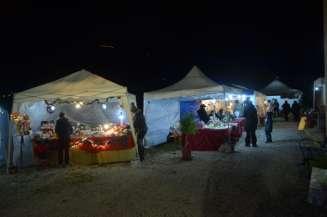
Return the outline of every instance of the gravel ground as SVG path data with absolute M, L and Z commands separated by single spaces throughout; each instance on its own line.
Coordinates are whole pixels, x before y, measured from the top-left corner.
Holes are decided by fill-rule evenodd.
M 273 143 L 264 145 L 264 135 L 262 130 L 258 130 L 258 148 L 248 148 L 243 146 L 243 137 L 236 148 L 236 153 L 230 154 L 224 154 L 216 152 L 193 152 L 193 160 L 188 162 L 180 161 L 180 151 L 159 151 L 149 156 L 143 164 L 137 161 L 127 164 L 116 164 L 104 166 L 53 168 L 45 170 L 27 169 L 19 174 L 8 176 L 4 174 L 0 174 L 0 217 L 18 216 L 31 217 L 105 217 L 109 216 L 156 217 L 185 217 L 235 216 L 248 217 L 274 217 L 327 216 L 324 212 L 310 205 L 306 201 L 309 182 L 304 167 L 297 165 L 301 160 L 297 144 L 298 137 L 295 124 L 287 123 L 279 123 L 273 133 Z

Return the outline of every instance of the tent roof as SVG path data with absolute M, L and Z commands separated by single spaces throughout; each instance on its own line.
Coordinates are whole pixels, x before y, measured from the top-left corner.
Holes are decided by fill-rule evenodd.
M 239 91 L 238 88 L 229 87 L 219 84 L 206 76 L 197 66 L 193 66 L 189 73 L 182 79 L 176 83 L 164 88 L 157 90 L 149 92 L 144 93 L 144 98 L 147 99 L 175 98 L 176 97 L 199 96 L 205 94 L 215 94 L 220 93 L 224 91 Z
M 300 90 L 294 89 L 289 88 L 287 85 L 277 79 L 276 79 L 269 83 L 263 90 L 262 88 L 261 92 L 269 96 L 279 96 L 288 97 L 292 98 L 302 94 L 302 93 Z
M 247 92 L 248 93 L 252 93 L 257 96 L 265 96 L 265 94 L 261 92 L 256 90 L 250 89 L 244 86 L 236 84 L 232 84 L 232 86 L 239 88 Z
M 103 99 L 109 97 L 119 96 L 123 95 L 127 93 L 127 88 L 123 86 L 117 84 L 83 69 L 81 70 L 59 79 L 15 94 L 14 97 L 14 103 L 26 102 L 31 101 L 48 100 L 63 99 L 67 100 L 82 99 L 86 100 L 89 99 Z

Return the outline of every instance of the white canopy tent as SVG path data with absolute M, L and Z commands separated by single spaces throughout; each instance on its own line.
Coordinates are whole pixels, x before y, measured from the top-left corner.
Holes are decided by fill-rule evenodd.
M 170 86 L 154 91 L 144 93 L 144 113 L 148 127 L 148 131 L 145 138 L 145 143 L 147 147 L 157 145 L 165 142 L 170 128 L 180 121 L 180 102 L 190 100 L 213 99 L 225 99 L 227 94 L 243 94 L 240 89 L 219 84 L 206 76 L 197 66 L 193 66 L 189 73 L 181 80 Z
M 70 120 L 88 124 L 95 123 L 102 123 L 106 121 L 117 121 L 119 114 L 124 114 L 124 123 L 128 123 L 132 126 L 132 116 L 130 112 L 130 105 L 133 101 L 136 106 L 136 99 L 134 95 L 128 93 L 127 88 L 110 81 L 83 69 L 67 76 L 49 83 L 32 88 L 25 91 L 14 94 L 13 107 L 12 111 L 24 113 L 28 114 L 31 120 L 31 127 L 33 132 L 38 129 L 42 120 L 53 120 L 58 118 L 59 112 L 63 111 Z M 10 156 L 9 165 L 18 164 L 19 159 L 21 159 L 20 148 L 20 138 L 13 127 L 10 133 L 13 137 L 13 145 L 10 146 L 8 154 Z M 31 138 L 28 136 L 24 136 L 23 158 L 24 162 L 22 166 L 33 164 L 32 157 L 32 149 Z M 85 104 L 78 112 L 71 103 L 83 101 Z M 53 104 L 57 109 L 52 113 L 47 112 L 47 103 Z M 102 110 L 100 102 L 109 104 L 107 110 Z M 117 111 L 121 112 L 117 114 Z M 135 137 L 133 132 L 134 140 Z

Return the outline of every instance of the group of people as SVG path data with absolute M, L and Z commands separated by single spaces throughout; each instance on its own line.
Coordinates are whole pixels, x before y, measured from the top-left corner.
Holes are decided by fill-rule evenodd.
M 245 146 L 250 146 L 251 142 L 253 147 L 257 147 L 257 140 L 255 131 L 256 131 L 258 122 L 257 111 L 255 107 L 250 100 L 246 100 L 245 104 L 244 115 L 246 119 L 245 126 L 246 133 Z M 272 143 L 272 135 L 271 135 L 273 128 L 273 119 L 274 115 L 279 117 L 279 104 L 277 100 L 272 101 L 268 99 L 265 117 L 265 125 L 266 143 Z M 293 101 L 292 108 L 286 99 L 282 107 L 282 112 L 286 121 L 290 120 L 289 119 L 289 112 L 293 113 L 294 121 L 299 121 L 300 117 L 300 112 L 301 108 L 299 103 L 297 101 Z
M 69 163 L 69 156 L 70 138 L 73 132 L 73 129 L 71 124 L 62 111 L 59 115 L 59 118 L 56 123 L 55 130 L 59 140 L 58 153 L 58 164 L 64 166 L 68 165 Z M 146 123 L 145 118 L 141 110 L 136 107 L 134 103 L 132 103 L 131 106 L 131 111 L 133 114 L 133 125 L 137 139 L 138 151 L 140 159 L 140 161 L 144 161 L 144 147 L 143 142 L 145 135 L 147 131 L 147 127 Z
M 301 109 L 301 104 L 296 101 L 293 102 L 292 106 L 289 104 L 287 100 L 285 100 L 282 106 L 282 110 L 280 112 L 280 106 L 277 100 L 273 98 L 273 102 L 271 102 L 273 109 L 273 113 L 274 117 L 277 117 L 281 115 L 282 114 L 285 120 L 285 121 L 289 121 L 289 114 L 292 113 L 294 121 L 299 121 L 300 117 Z
M 204 122 L 206 125 L 209 122 L 210 118 L 214 116 L 216 118 L 221 121 L 223 121 L 224 115 L 225 117 L 225 113 L 224 109 L 219 109 L 219 111 L 218 112 L 212 111 L 208 114 L 205 108 L 207 106 L 203 104 L 201 104 L 199 110 L 198 108 L 197 113 L 198 115 L 200 120 Z

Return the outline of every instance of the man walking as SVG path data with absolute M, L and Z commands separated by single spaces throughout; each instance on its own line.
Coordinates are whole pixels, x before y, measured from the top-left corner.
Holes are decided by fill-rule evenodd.
M 70 137 L 73 132 L 73 130 L 71 125 L 63 112 L 62 111 L 59 115 L 59 118 L 56 123 L 55 131 L 59 139 L 58 156 L 58 162 L 60 166 L 61 164 L 64 166 L 69 164 L 69 151 L 70 141 Z M 65 155 L 65 162 L 63 165 L 63 155 Z
M 252 147 L 257 147 L 257 143 L 256 132 L 258 121 L 257 111 L 255 107 L 249 99 L 247 99 L 245 103 L 244 116 L 246 120 L 245 121 L 246 138 L 245 139 L 246 146 L 249 147 L 252 142 Z

